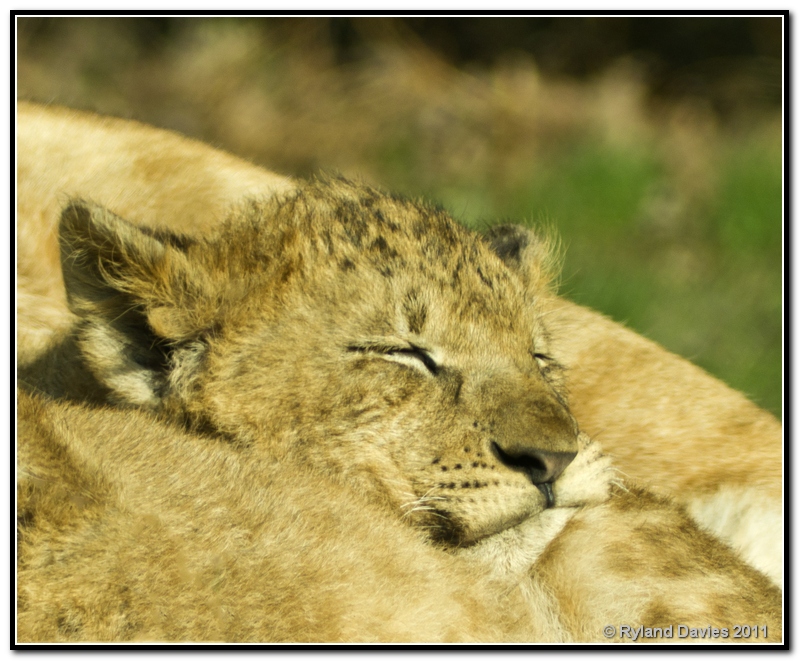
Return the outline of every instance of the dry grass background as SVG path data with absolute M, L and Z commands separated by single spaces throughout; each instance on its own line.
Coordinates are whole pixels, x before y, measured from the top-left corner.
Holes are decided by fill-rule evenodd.
M 402 21 L 360 18 L 346 23 L 354 47 L 343 50 L 339 24 L 325 19 L 237 19 L 27 18 L 17 21 L 18 96 L 134 118 L 194 136 L 283 173 L 306 175 L 322 168 L 443 203 L 461 222 L 478 227 L 501 221 L 547 224 L 557 230 L 567 248 L 562 285 L 564 295 L 603 311 L 701 365 L 780 416 L 782 409 L 782 145 L 779 59 L 751 58 L 717 76 L 700 93 L 654 94 L 651 62 L 639 52 L 617 54 L 578 77 L 543 66 L 543 57 L 520 48 L 499 50 L 489 62 L 453 60 Z M 503 29 L 503 25 L 470 18 L 472 31 Z M 529 24 L 514 24 L 517 34 Z

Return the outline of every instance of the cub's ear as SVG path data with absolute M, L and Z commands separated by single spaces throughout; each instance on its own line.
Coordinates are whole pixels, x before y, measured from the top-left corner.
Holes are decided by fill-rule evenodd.
M 490 247 L 503 261 L 510 268 L 518 274 L 529 294 L 534 297 L 554 293 L 557 288 L 557 279 L 560 272 L 562 256 L 558 240 L 549 234 L 542 236 L 530 229 L 519 225 L 498 225 L 488 230 L 484 236 Z
M 165 232 L 139 228 L 99 206 L 83 201 L 72 201 L 62 212 L 59 233 L 62 269 L 69 306 L 81 319 L 78 332 L 78 345 L 89 367 L 98 379 L 112 391 L 114 399 L 120 403 L 155 407 L 163 393 L 172 364 L 175 349 L 197 337 L 203 326 L 198 304 L 209 284 L 202 270 L 192 264 L 186 254 L 192 240 Z

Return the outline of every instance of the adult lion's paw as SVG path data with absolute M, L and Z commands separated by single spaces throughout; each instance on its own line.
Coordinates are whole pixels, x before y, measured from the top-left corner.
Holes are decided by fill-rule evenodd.
M 603 454 L 600 445 L 582 432 L 578 438 L 578 454 L 554 484 L 553 489 L 556 507 L 575 507 L 599 504 L 609 499 L 612 484 L 620 484 L 619 475 L 612 463 L 611 457 Z

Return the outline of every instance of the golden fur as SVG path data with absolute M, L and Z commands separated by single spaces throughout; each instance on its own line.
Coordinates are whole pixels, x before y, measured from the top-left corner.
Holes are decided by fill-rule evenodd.
M 87 197 L 103 202 L 128 219 L 147 226 L 160 225 L 167 217 L 173 229 L 199 231 L 217 223 L 229 206 L 249 195 L 265 195 L 287 190 L 292 186 L 289 180 L 195 141 L 139 123 L 56 107 L 19 102 L 17 112 L 17 246 L 17 273 L 19 289 L 28 294 L 44 294 L 50 301 L 43 312 L 33 305 L 18 305 L 18 312 L 23 318 L 18 326 L 21 349 L 28 351 L 40 349 L 46 344 L 48 332 L 68 318 L 57 245 L 57 225 L 61 210 L 71 196 Z
M 92 398 L 155 410 L 204 432 L 320 467 L 452 543 L 471 543 L 543 510 L 549 487 L 577 450 L 577 427 L 564 403 L 557 368 L 547 356 L 546 339 L 520 283 L 481 239 L 456 224 L 440 210 L 386 196 L 368 188 L 336 180 L 302 185 L 287 197 L 243 205 L 221 226 L 200 239 L 143 230 L 97 206 L 74 202 L 64 210 L 61 223 L 62 264 L 69 304 L 80 320 L 60 344 L 21 371 L 22 377 L 53 397 L 73 397 L 76 382 L 89 386 L 89 375 L 75 373 L 85 366 L 98 386 Z M 83 358 L 80 365 L 62 359 L 63 347 L 74 346 Z
M 673 503 L 641 492 L 602 494 L 607 464 L 592 445 L 585 445 L 561 478 L 564 507 L 557 507 L 455 554 L 431 547 L 417 528 L 406 525 L 315 468 L 238 449 L 217 439 L 190 434 L 136 410 L 124 411 L 44 400 L 21 391 L 18 399 L 20 432 L 18 479 L 18 641 L 95 641 L 428 642 L 606 642 L 602 627 L 610 623 L 673 628 L 673 637 L 638 642 L 699 642 L 692 638 L 678 639 L 677 626 L 727 629 L 728 636 L 710 642 L 779 642 L 781 638 L 781 598 L 780 591 L 717 540 L 701 530 Z M 734 639 L 732 624 L 754 621 L 767 627 L 768 639 Z M 587 496 L 596 506 L 577 507 Z M 590 483 L 598 493 L 585 492 Z
M 698 521 L 739 550 L 747 560 L 770 576 L 779 586 L 783 581 L 783 438 L 781 422 L 743 396 L 684 359 L 666 352 L 663 348 L 595 312 L 561 299 L 552 299 L 544 305 L 551 336 L 551 352 L 567 369 L 571 409 L 583 430 L 602 442 L 604 449 L 614 455 L 615 463 L 629 479 L 675 497 L 685 504 Z
M 674 497 L 687 506 L 695 519 L 739 550 L 746 559 L 781 585 L 783 580 L 782 429 L 778 420 L 703 370 L 600 314 L 557 296 L 540 297 L 539 306 L 548 330 L 550 355 L 564 368 L 570 407 L 582 430 L 600 441 L 629 480 Z M 524 254 L 525 230 L 513 227 L 498 227 L 489 232 L 495 247 L 512 264 L 537 263 L 539 246 L 531 245 L 532 255 Z
M 593 620 L 606 612 L 595 597 L 585 603 L 569 581 L 575 559 L 590 553 L 589 539 L 608 527 L 611 540 L 629 537 L 633 560 L 602 561 L 586 594 L 625 585 L 622 614 L 639 622 L 682 616 L 721 624 L 729 615 L 763 617 L 779 628 L 781 595 L 670 503 L 644 493 L 618 494 L 605 505 L 576 512 L 575 506 L 606 499 L 608 465 L 585 448 L 554 484 L 580 445 L 567 406 L 559 361 L 567 364 L 572 392 L 593 395 L 591 376 L 606 368 L 608 378 L 642 386 L 608 359 L 581 375 L 586 334 L 569 325 L 569 314 L 594 314 L 555 299 L 546 289 L 545 248 L 532 234 L 515 229 L 493 233 L 487 243 L 457 226 L 442 211 L 340 181 L 292 184 L 193 142 L 135 124 L 125 138 L 127 123 L 24 105 L 20 109 L 20 156 L 20 318 L 20 377 L 24 385 L 57 398 L 140 407 L 159 412 L 166 422 L 153 421 L 144 414 L 38 403 L 36 418 L 56 420 L 48 430 L 29 424 L 20 430 L 20 448 L 50 446 L 34 456 L 80 451 L 68 429 L 96 426 L 80 438 L 108 442 L 108 463 L 55 468 L 51 482 L 67 484 L 31 501 L 60 503 L 51 517 L 39 506 L 24 510 L 20 558 L 22 630 L 32 639 L 202 638 L 296 640 L 595 640 L 601 635 Z M 457 615 L 431 633 L 417 625 L 404 630 L 365 624 L 339 627 L 331 609 L 296 585 L 297 601 L 269 613 L 312 613 L 304 626 L 284 614 L 285 634 L 267 635 L 269 618 L 247 630 L 209 624 L 218 614 L 181 616 L 183 563 L 193 563 L 175 550 L 165 551 L 162 601 L 188 627 L 152 623 L 114 628 L 106 619 L 127 605 L 126 597 L 109 597 L 109 587 L 146 556 L 120 565 L 110 550 L 84 593 L 68 577 L 94 571 L 69 554 L 49 572 L 24 558 L 52 554 L 51 545 L 117 549 L 125 526 L 148 529 L 139 519 L 140 504 L 163 488 L 162 504 L 177 532 L 187 525 L 186 501 L 167 486 L 175 475 L 151 468 L 176 463 L 137 459 L 125 470 L 119 443 L 138 456 L 156 439 L 176 457 L 200 452 L 194 474 L 207 476 L 222 470 L 204 453 L 207 442 L 229 454 L 243 477 L 236 508 L 251 508 L 256 493 L 281 503 L 294 492 L 283 477 L 258 481 L 258 467 L 273 476 L 284 467 L 322 501 L 370 513 L 368 526 L 395 526 L 382 539 L 445 559 L 414 532 L 447 549 L 461 549 L 473 584 L 479 564 L 503 568 L 487 581 L 505 581 L 526 596 L 514 626 L 493 620 L 483 629 Z M 135 225 L 92 203 L 73 201 L 62 215 L 60 257 L 74 320 L 64 307 L 63 286 L 48 265 L 53 200 L 60 190 L 102 200 L 119 212 L 132 207 Z M 607 397 L 609 409 L 623 415 L 620 448 L 691 429 L 651 410 L 638 418 L 656 428 L 632 429 L 623 397 Z M 264 554 L 223 582 L 222 611 L 243 591 L 252 596 L 263 562 L 290 577 L 297 554 Z M 81 473 L 116 494 L 108 507 L 82 509 L 74 528 L 58 522 Z M 95 137 L 100 130 L 118 136 L 96 165 L 70 168 L 70 142 Z M 145 142 L 153 152 L 142 171 L 96 174 Z M 674 539 L 674 561 L 688 558 L 685 583 L 665 570 L 654 549 Z M 350 532 L 351 549 L 338 549 L 333 566 L 349 567 L 344 557 L 387 553 Z M 622 347 L 638 347 L 639 337 L 599 318 L 596 326 Z M 209 173 L 207 204 L 182 210 L 200 171 Z M 216 537 L 196 543 L 196 553 L 217 559 L 229 544 L 224 525 Z M 92 604 L 55 614 L 55 584 Z M 725 387 L 656 347 L 656 358 L 706 380 L 713 394 Z M 239 206 L 223 224 L 220 209 L 242 192 L 262 198 Z M 325 534 L 336 538 L 308 498 L 298 498 Z M 661 521 L 653 530 L 629 524 L 643 513 Z M 709 437 L 723 434 L 707 403 L 699 407 L 711 421 Z M 148 601 L 138 602 L 125 617 L 147 619 Z M 431 573 L 449 576 L 451 559 L 433 561 Z M 582 427 L 606 420 L 586 406 Z M 49 460 L 36 460 L 22 469 L 34 477 Z M 208 498 L 226 502 L 228 491 L 216 492 L 209 477 Z M 352 589 L 352 603 L 366 601 L 361 582 Z M 41 162 L 51 139 L 60 158 Z M 714 492 L 722 481 L 703 483 L 696 493 Z M 248 518 L 240 524 L 250 539 L 257 524 Z M 187 158 L 170 170 L 165 163 L 183 152 Z M 389 570 L 398 591 L 408 578 Z M 550 591 L 565 602 L 557 606 L 541 596 Z M 469 604 L 486 599 L 477 583 Z M 643 369 L 646 389 L 662 392 Z M 678 391 L 669 383 L 666 398 L 677 403 Z M 94 613 L 88 620 L 63 626 L 85 612 Z M 364 606 L 347 610 L 358 622 Z M 208 529 L 220 530 L 216 511 Z M 163 172 L 178 173 L 165 187 Z M 20 481 L 23 496 L 35 482 Z M 631 576 L 631 562 L 644 570 Z M 300 535 L 297 544 L 316 546 Z

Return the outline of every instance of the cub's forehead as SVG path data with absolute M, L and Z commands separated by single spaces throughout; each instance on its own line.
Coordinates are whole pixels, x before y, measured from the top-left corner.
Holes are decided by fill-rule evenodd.
M 278 222 L 298 231 L 315 257 L 316 263 L 327 262 L 345 271 L 353 270 L 356 265 L 376 272 L 384 278 L 413 274 L 455 288 L 480 286 L 499 292 L 513 286 L 513 276 L 502 262 L 479 236 L 455 222 L 446 211 L 433 205 L 378 191 L 370 187 L 339 179 L 309 182 L 278 206 Z
M 426 203 L 410 200 L 340 179 L 303 183 L 293 194 L 285 198 L 252 204 L 229 223 L 228 232 L 217 245 L 229 255 L 222 260 L 246 277 L 266 278 L 263 289 L 274 293 L 302 287 L 306 296 L 317 290 L 322 297 L 338 299 L 369 290 L 384 292 L 379 298 L 385 303 L 401 305 L 413 328 L 428 316 L 429 307 L 439 307 L 460 318 L 489 321 L 490 325 L 505 324 L 521 314 L 524 303 L 520 281 L 480 236 L 458 224 L 442 209 Z
M 480 236 L 458 224 L 443 209 L 424 203 L 382 193 L 371 188 L 338 180 L 310 186 L 305 192 L 307 230 L 312 242 L 338 269 L 363 279 L 385 280 L 414 329 L 417 320 L 436 313 L 427 309 L 441 307 L 441 311 L 456 318 L 504 328 L 519 321 L 525 307 L 520 282 Z

